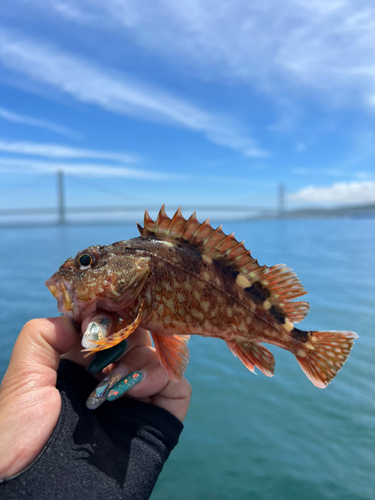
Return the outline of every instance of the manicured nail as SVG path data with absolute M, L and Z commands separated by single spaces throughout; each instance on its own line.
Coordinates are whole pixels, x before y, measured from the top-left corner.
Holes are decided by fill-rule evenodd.
M 113 370 L 101 381 L 88 398 L 86 402 L 86 406 L 90 409 L 95 409 L 99 407 L 106 399 L 108 393 L 113 386 L 123 379 L 126 372 L 126 367 L 122 366 Z
M 141 371 L 136 371 L 131 373 L 115 384 L 107 394 L 107 401 L 111 401 L 115 400 L 127 392 L 131 388 L 141 381 L 143 379 L 143 375 Z
M 123 341 L 116 345 L 112 347 L 102 351 L 97 352 L 90 363 L 87 368 L 90 372 L 95 374 L 103 370 L 106 366 L 120 358 L 124 352 L 127 346 L 127 340 L 123 340 Z
M 86 329 L 84 333 L 82 338 L 81 345 L 87 349 L 93 349 L 97 347 L 96 341 L 103 338 L 107 337 L 111 329 L 112 322 L 109 318 L 104 316 L 98 315 L 91 320 Z

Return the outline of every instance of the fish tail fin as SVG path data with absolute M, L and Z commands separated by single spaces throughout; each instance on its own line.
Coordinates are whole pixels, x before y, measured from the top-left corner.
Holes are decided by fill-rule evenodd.
M 350 331 L 314 331 L 309 334 L 308 342 L 301 343 L 295 355 L 302 369 L 310 381 L 318 388 L 325 388 L 332 380 L 343 366 L 350 354 L 354 341 L 359 336 L 355 333 Z
M 274 373 L 275 361 L 272 353 L 258 342 L 253 342 L 241 339 L 235 339 L 227 342 L 227 344 L 232 353 L 241 360 L 241 361 L 250 371 L 254 372 L 254 365 L 258 368 L 267 376 L 272 377 Z

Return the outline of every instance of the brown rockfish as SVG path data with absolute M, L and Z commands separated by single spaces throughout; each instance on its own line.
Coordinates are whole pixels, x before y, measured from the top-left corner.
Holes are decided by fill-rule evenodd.
M 132 333 L 138 325 L 148 329 L 151 333 L 160 362 L 172 380 L 179 381 L 188 365 L 188 339 L 193 334 L 223 339 L 231 350 L 251 372 L 256 365 L 266 376 L 273 376 L 275 362 L 272 353 L 261 344 L 262 342 L 276 345 L 293 353 L 305 373 L 314 385 L 320 388 L 326 387 L 345 363 L 357 334 L 347 331 L 303 331 L 293 326 L 307 315 L 309 303 L 290 301 L 306 293 L 295 273 L 283 264 L 270 267 L 260 265 L 234 236 L 224 234 L 220 226 L 214 230 L 208 220 L 199 224 L 194 213 L 188 220 L 184 219 L 179 208 L 171 220 L 167 215 L 163 206 L 154 222 L 145 211 L 144 227 L 138 226 L 141 236 L 127 241 L 122 241 L 106 246 L 91 246 L 65 262 L 46 284 L 58 301 L 58 310 L 78 323 L 97 308 L 117 312 L 122 319 L 119 330 L 108 337 L 96 341 L 97 348 L 86 350 L 91 353 L 114 346 Z

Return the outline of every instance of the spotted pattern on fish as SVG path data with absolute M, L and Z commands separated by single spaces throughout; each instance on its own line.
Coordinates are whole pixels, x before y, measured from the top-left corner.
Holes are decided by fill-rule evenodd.
M 180 380 L 188 363 L 187 341 L 191 334 L 223 339 L 233 353 L 252 371 L 257 367 L 267 376 L 274 375 L 274 357 L 261 343 L 270 343 L 288 350 L 294 354 L 308 378 L 318 387 L 326 387 L 349 356 L 356 334 L 352 332 L 305 332 L 294 327 L 294 323 L 302 320 L 308 312 L 308 302 L 296 302 L 292 300 L 306 293 L 294 272 L 282 263 L 271 267 L 260 265 L 234 236 L 224 234 L 220 226 L 214 230 L 208 221 L 199 224 L 194 213 L 188 220 L 183 219 L 180 208 L 170 220 L 163 206 L 156 220 L 152 221 L 146 210 L 143 228 L 139 225 L 140 237 L 106 246 L 89 247 L 72 259 L 67 260 L 46 284 L 58 300 L 59 309 L 76 321 L 82 321 L 86 315 L 98 308 L 118 312 L 126 327 L 121 326 L 119 333 L 103 340 L 92 352 L 110 347 L 139 325 L 151 331 L 160 362 L 172 380 Z M 92 259 L 92 264 L 88 269 L 85 263 Z

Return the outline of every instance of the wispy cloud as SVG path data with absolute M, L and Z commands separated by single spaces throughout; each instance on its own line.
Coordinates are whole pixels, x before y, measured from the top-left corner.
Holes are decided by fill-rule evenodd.
M 279 92 L 286 87 L 330 90 L 329 99 L 341 104 L 344 95 L 350 96 L 352 102 L 354 89 L 363 104 L 374 103 L 375 71 L 374 61 L 375 53 L 374 33 L 375 29 L 375 7 L 372 0 L 360 0 L 356 2 L 349 0 L 283 0 L 270 0 L 260 7 L 258 3 L 245 0 L 234 0 L 230 2 L 213 2 L 209 0 L 155 0 L 152 4 L 147 0 L 132 2 L 116 0 L 65 0 L 63 10 L 60 0 L 49 0 L 48 5 L 70 20 L 83 23 L 92 22 L 98 28 L 104 24 L 112 24 L 113 29 L 124 32 L 144 48 L 173 62 L 176 68 L 190 67 L 207 79 L 225 78 L 230 80 L 255 81 L 265 89 Z
M 85 12 L 77 6 L 71 3 L 71 4 L 59 0 L 53 2 L 53 5 L 56 10 L 61 16 L 66 18 L 70 20 L 81 22 L 92 22 L 92 17 L 90 16 L 89 9 Z M 49 2 L 44 2 L 47 3 Z
M 331 186 L 324 187 L 310 186 L 304 188 L 294 193 L 288 194 L 288 200 L 293 201 L 315 203 L 370 203 L 375 202 L 375 182 L 368 181 L 366 182 L 346 182 L 336 183 Z
M 23 115 L 9 110 L 2 107 L 0 107 L 0 118 L 12 122 L 25 125 L 42 128 L 61 134 L 76 137 L 80 137 L 80 134 L 69 129 L 48 121 L 36 118 Z
M 76 148 L 69 146 L 57 144 L 46 144 L 21 141 L 8 141 L 0 139 L 0 152 L 11 153 L 22 155 L 39 156 L 53 158 L 78 159 L 95 159 L 112 160 L 127 163 L 135 163 L 139 162 L 139 158 L 135 155 L 122 153 L 117 153 L 106 151 L 101 151 L 88 149 Z
M 106 68 L 102 68 L 82 59 L 62 51 L 29 39 L 24 39 L 11 34 L 7 31 L 0 30 L 0 61 L 7 67 L 18 73 L 22 73 L 32 80 L 48 85 L 83 102 L 97 105 L 111 112 L 140 118 L 153 121 L 168 123 L 202 133 L 212 142 L 239 151 L 247 157 L 266 157 L 270 153 L 258 147 L 255 142 L 235 120 L 206 111 L 171 94 L 118 73 L 112 73 Z
M 0 158 L 0 172 L 4 174 L 22 175 L 27 174 L 53 174 L 62 171 L 68 175 L 74 176 L 87 177 L 125 178 L 149 180 L 185 180 L 190 177 L 183 175 L 171 175 L 166 173 L 121 166 L 92 163 L 49 162 L 45 161 L 24 159 L 6 158 Z

